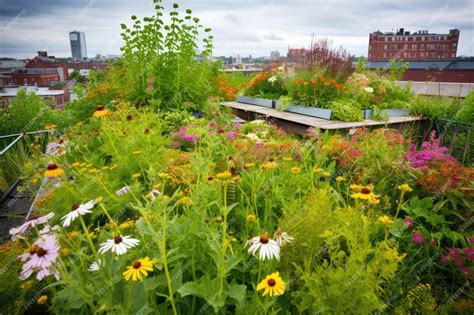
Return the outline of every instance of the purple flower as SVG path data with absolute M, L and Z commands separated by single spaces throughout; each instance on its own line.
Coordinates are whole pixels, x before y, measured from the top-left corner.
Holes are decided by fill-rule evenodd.
M 422 244 L 424 240 L 424 237 L 422 233 L 418 232 L 414 232 L 412 235 L 412 241 L 416 244 Z
M 464 251 L 464 255 L 467 260 L 474 261 L 474 249 L 470 248 L 465 248 Z
M 180 143 L 176 141 L 173 142 L 172 141 L 170 145 L 173 147 L 179 147 L 180 145 Z
M 55 269 L 54 265 L 59 255 L 59 251 L 60 249 L 54 234 L 47 234 L 42 236 L 37 240 L 35 242 L 29 252 L 19 256 L 20 260 L 26 261 L 22 268 L 20 276 L 21 280 L 27 279 L 34 271 L 37 272 L 37 279 L 41 281 L 45 277 L 53 274 L 57 279 L 59 276 Z
M 404 221 L 404 223 L 407 228 L 411 228 L 413 225 L 413 220 L 410 218 L 405 218 Z
M 45 216 L 30 220 L 20 226 L 19 227 L 10 229 L 9 233 L 12 235 L 12 239 L 13 241 L 17 239 L 18 238 L 23 238 L 24 234 L 32 227 L 35 227 L 36 225 L 43 224 L 47 222 L 54 216 L 54 212 L 51 212 L 46 215 Z
M 154 89 L 152 85 L 148 85 L 146 89 L 149 91 L 153 91 L 153 89 Z
M 231 139 L 235 138 L 236 134 L 236 133 L 231 131 L 227 133 L 227 139 Z
M 441 263 L 445 265 L 449 263 L 450 257 L 451 256 L 442 254 L 440 258 Z
M 450 248 L 449 251 L 449 255 L 453 257 L 454 258 L 460 258 L 460 256 L 459 249 L 457 248 Z

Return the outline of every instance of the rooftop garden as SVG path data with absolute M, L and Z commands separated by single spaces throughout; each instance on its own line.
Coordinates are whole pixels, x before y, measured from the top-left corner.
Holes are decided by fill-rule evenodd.
M 391 79 L 359 68 L 355 73 L 333 72 L 314 62 L 301 69 L 278 69 L 249 78 L 219 73 L 219 65 L 211 62 L 212 35 L 189 10 L 181 11 L 176 3 L 168 14 L 160 1 L 155 0 L 155 15 L 141 19 L 132 15 L 130 25 L 122 24 L 123 57 L 107 71 L 94 73 L 86 86 L 77 85 L 78 99 L 59 112 L 52 111 L 34 95 L 21 95 L 2 116 L 1 134 L 27 129 L 59 129 L 64 136 L 48 135 L 55 148 L 46 155 L 41 149 L 43 139 L 25 137 L 22 165 L 23 190 L 31 190 L 43 181 L 43 192 L 35 201 L 35 212 L 25 223 L 10 230 L 10 239 L 0 244 L 0 300 L 5 313 L 224 314 L 297 314 L 448 313 L 471 314 L 474 309 L 470 284 L 473 278 L 474 238 L 472 211 L 473 168 L 458 161 L 432 132 L 420 143 L 414 130 L 358 129 L 348 135 L 310 130 L 304 138 L 289 134 L 261 120 L 240 124 L 232 122 L 233 114 L 218 104 L 222 100 L 234 100 L 239 93 L 276 99 L 319 106 L 331 107 L 339 119 L 359 118 L 360 110 L 368 106 L 381 109 L 401 104 L 422 115 L 432 111 L 434 117 L 451 110 L 461 120 L 472 122 L 473 95 L 455 105 L 428 106 L 437 102 L 416 96 L 396 86 Z

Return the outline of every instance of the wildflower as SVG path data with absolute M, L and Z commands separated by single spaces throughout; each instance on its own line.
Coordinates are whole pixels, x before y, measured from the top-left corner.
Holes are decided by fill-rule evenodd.
M 217 216 L 215 219 L 216 224 L 221 224 L 222 222 L 222 217 L 221 216 Z
M 257 251 L 259 251 L 259 259 L 263 260 L 275 258 L 279 260 L 280 247 L 275 241 L 269 238 L 267 233 L 263 234 L 263 235 L 252 238 L 250 241 L 252 245 L 250 247 L 248 251 L 250 253 L 254 256 Z
M 125 236 L 123 237 L 118 235 L 111 239 L 110 239 L 100 245 L 99 253 L 104 253 L 110 250 L 118 255 L 122 255 L 126 253 L 129 248 L 133 248 L 139 244 L 139 240 L 132 238 L 129 236 Z
M 404 221 L 404 223 L 407 228 L 411 228 L 413 225 L 413 220 L 410 218 L 405 218 Z
M 338 182 L 339 183 L 344 181 L 345 179 L 345 178 L 341 176 L 337 176 L 339 177 L 336 177 L 336 182 Z
M 191 198 L 186 196 L 184 197 L 183 197 L 178 200 L 177 199 L 176 205 L 191 206 L 193 203 Z
M 175 141 L 170 143 L 171 146 L 176 148 L 180 146 L 181 144 L 179 142 Z
M 323 173 L 323 176 L 326 177 L 330 177 L 331 175 L 331 173 L 327 171 Z
M 77 231 L 72 231 L 68 233 L 68 235 L 70 238 L 74 238 L 77 237 L 78 233 Z
M 248 214 L 247 217 L 247 221 L 252 222 L 256 221 L 256 219 L 255 215 L 251 214 Z
M 67 227 L 68 226 L 80 215 L 84 215 L 88 213 L 92 213 L 91 209 L 95 206 L 96 202 L 93 200 L 91 200 L 85 204 L 76 205 L 72 205 L 72 208 L 71 206 L 72 211 L 68 213 L 68 214 L 61 218 L 63 221 L 63 227 Z
M 283 158 L 285 161 L 291 161 L 294 159 L 292 157 L 286 156 Z
M 301 170 L 299 170 L 301 169 L 297 167 L 293 167 L 291 170 L 292 173 L 295 174 L 299 174 Z
M 111 114 L 109 110 L 106 109 L 102 106 L 98 106 L 97 105 L 96 110 L 93 115 L 94 118 L 100 118 L 108 116 Z
M 49 124 L 45 126 L 45 129 L 50 130 L 55 129 L 57 126 L 54 124 Z
M 43 224 L 47 222 L 54 216 L 54 212 L 51 212 L 46 215 L 35 219 L 32 219 L 26 222 L 20 226 L 16 228 L 13 228 L 9 230 L 9 234 L 12 235 L 12 240 L 14 241 L 18 238 L 23 238 L 24 234 L 32 227 L 35 227 L 36 225 Z
M 116 195 L 119 196 L 123 196 L 128 193 L 130 192 L 130 188 L 129 186 L 125 186 L 116 191 Z
M 71 164 L 73 165 L 71 166 L 76 167 L 78 167 L 82 164 L 79 162 L 75 162 Z
M 464 255 L 467 260 L 474 261 L 474 249 L 470 248 L 465 248 L 464 251 Z
M 98 259 L 98 261 L 92 263 L 88 269 L 88 271 L 93 272 L 98 271 L 103 264 L 101 259 Z
M 286 232 L 282 232 L 280 228 L 278 228 L 275 233 L 274 237 L 276 242 L 280 247 L 284 245 L 285 243 L 289 243 L 293 241 L 294 239 L 293 237 L 289 236 Z
M 393 220 L 388 216 L 385 215 L 383 216 L 378 217 L 378 221 L 385 225 L 388 225 L 393 223 Z
M 119 227 L 120 230 L 132 227 L 135 225 L 135 221 L 130 219 L 120 224 Z
M 134 173 L 132 176 L 132 178 L 137 178 L 141 176 L 141 173 Z
M 433 247 L 437 246 L 437 241 L 433 239 L 432 238 L 429 242 L 429 246 Z
M 142 281 L 144 277 L 145 277 L 149 274 L 147 273 L 153 271 L 153 266 L 152 261 L 148 258 L 150 257 L 146 257 L 136 261 L 131 265 L 127 267 L 127 269 L 123 274 L 124 277 L 126 281 L 132 280 L 133 281 Z
M 247 163 L 245 164 L 245 168 L 248 168 L 246 169 L 254 167 L 256 164 L 254 163 Z
M 281 278 L 278 271 L 269 275 L 263 280 L 259 283 L 256 289 L 258 291 L 264 289 L 263 296 L 269 295 L 270 296 L 279 296 L 283 294 L 284 294 L 285 288 L 285 283 Z
M 236 134 L 236 133 L 231 131 L 227 133 L 227 139 L 230 139 L 228 140 L 235 138 Z
M 221 180 L 231 179 L 230 178 L 232 177 L 232 173 L 228 171 L 224 171 L 226 172 L 223 172 L 216 174 L 216 177 Z
M 318 173 L 322 171 L 323 170 L 319 167 L 316 167 L 312 170 L 316 173 Z
M 360 188 L 361 189 L 356 189 L 354 190 L 359 190 L 358 192 L 351 194 L 351 198 L 355 199 L 359 199 L 368 201 L 370 203 L 374 204 L 378 204 L 379 202 L 378 198 L 379 196 L 374 194 L 372 190 L 372 186 L 359 186 L 356 188 Z M 353 185 L 351 185 L 351 189 Z
M 41 236 L 33 245 L 29 252 L 19 256 L 22 261 L 26 261 L 22 268 L 20 276 L 20 280 L 26 280 L 35 270 L 37 273 L 37 278 L 40 282 L 45 277 L 54 274 L 58 278 L 60 277 L 56 272 L 52 270 L 53 266 L 57 259 L 60 249 L 55 236 L 52 234 Z
M 448 264 L 451 258 L 449 255 L 445 255 L 443 253 L 440 258 L 441 263 L 446 265 L 447 264 Z
M 412 241 L 416 244 L 422 244 L 424 240 L 424 237 L 422 233 L 418 232 L 414 232 L 412 235 Z
M 365 87 L 364 90 L 368 93 L 373 93 L 374 91 L 375 90 L 371 87 Z
M 148 85 L 146 89 L 148 90 L 146 91 L 153 91 L 153 89 L 154 89 L 152 85 Z
M 40 296 L 37 300 L 37 304 L 42 305 L 46 303 L 48 299 L 48 296 L 47 295 L 44 295 Z
M 411 192 L 414 190 L 407 184 L 403 184 L 398 186 L 397 185 L 397 189 L 403 192 Z
M 63 170 L 60 168 L 54 163 L 49 163 L 45 172 L 45 177 L 53 178 L 54 177 L 58 177 L 64 174 L 64 170 Z
M 276 162 L 272 161 L 270 162 L 268 162 L 261 165 L 261 168 L 262 170 L 275 169 L 279 166 L 278 165 Z

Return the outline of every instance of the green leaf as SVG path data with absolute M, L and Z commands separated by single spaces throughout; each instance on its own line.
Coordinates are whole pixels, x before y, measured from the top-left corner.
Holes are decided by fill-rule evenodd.
M 228 296 L 238 301 L 239 305 L 240 303 L 241 305 L 244 300 L 246 295 L 246 291 L 247 287 L 245 285 L 233 284 L 228 287 Z

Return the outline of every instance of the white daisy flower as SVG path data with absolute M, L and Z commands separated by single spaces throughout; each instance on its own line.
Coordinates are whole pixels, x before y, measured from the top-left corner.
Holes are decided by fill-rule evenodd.
M 293 241 L 294 239 L 293 237 L 289 236 L 286 232 L 282 232 L 280 228 L 278 228 L 275 233 L 274 237 L 276 242 L 280 247 L 284 245 L 285 243 L 289 243 Z
M 118 255 L 122 255 L 126 253 L 128 249 L 136 246 L 140 243 L 138 239 L 131 238 L 130 236 L 116 236 L 112 239 L 108 240 L 100 245 L 99 253 L 104 253 L 110 250 Z
M 98 271 L 103 264 L 101 259 L 98 259 L 98 261 L 92 263 L 88 269 L 88 271 L 93 272 Z
M 154 201 L 157 197 L 161 195 L 161 192 L 160 191 L 156 189 L 152 189 L 152 190 L 149 194 L 149 196 L 148 196 L 151 201 Z
M 123 196 L 128 193 L 130 192 L 130 188 L 127 186 L 125 186 L 120 189 L 116 191 L 116 195 L 119 196 Z
M 270 259 L 275 258 L 279 261 L 280 248 L 278 244 L 273 240 L 269 238 L 267 233 L 263 234 L 263 235 L 252 238 L 250 241 L 252 244 L 249 249 L 248 252 L 254 255 L 259 251 L 259 259 L 263 261 Z
M 373 93 L 374 91 L 375 90 L 371 87 L 367 87 L 363 89 L 368 93 Z
M 66 216 L 62 217 L 63 223 L 63 227 L 66 227 L 70 225 L 79 215 L 83 215 L 88 213 L 92 213 L 91 209 L 95 206 L 96 203 L 93 199 L 85 204 L 75 205 L 72 206 L 72 211 L 68 214 Z

